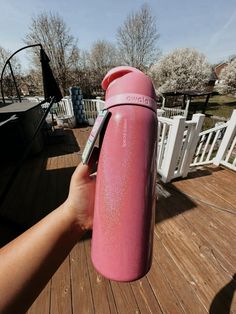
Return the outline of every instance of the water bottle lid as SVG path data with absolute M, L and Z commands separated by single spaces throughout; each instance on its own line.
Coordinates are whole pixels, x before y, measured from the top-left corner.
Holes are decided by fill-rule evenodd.
M 156 96 L 152 83 L 149 77 L 139 70 L 135 68 L 127 66 L 121 66 L 112 69 L 107 73 L 102 82 L 102 87 L 106 92 L 106 98 L 105 96 L 106 103 L 105 107 L 106 109 L 116 105 L 133 104 L 147 107 L 156 111 L 157 105 L 155 100 Z

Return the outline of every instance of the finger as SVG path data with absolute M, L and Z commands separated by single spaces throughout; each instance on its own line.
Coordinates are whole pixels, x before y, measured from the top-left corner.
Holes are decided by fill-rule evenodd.
M 96 147 L 95 146 L 91 156 L 88 164 L 84 164 L 81 162 L 76 169 L 74 173 L 74 174 L 78 180 L 81 179 L 85 179 L 89 177 L 90 175 L 96 171 L 96 164 L 98 160 L 99 154 L 99 149 Z

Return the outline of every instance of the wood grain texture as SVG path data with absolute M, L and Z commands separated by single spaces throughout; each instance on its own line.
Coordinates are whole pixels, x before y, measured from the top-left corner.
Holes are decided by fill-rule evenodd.
M 72 313 L 71 291 L 70 270 L 70 268 L 69 257 L 67 257 L 53 277 L 52 276 L 51 284 L 50 313 L 56 314 L 58 313 L 59 314 L 68 313 L 68 314 Z
M 50 310 L 50 304 L 51 286 L 51 279 L 50 281 L 35 301 L 27 312 L 27 314 L 47 314 L 51 313 Z
M 91 237 L 88 236 L 77 244 L 28 311 L 29 314 L 60 313 L 103 313 L 171 313 L 175 314 L 182 313 L 232 313 L 236 312 L 235 284 L 236 248 L 236 222 L 234 214 L 236 210 L 236 173 L 221 167 L 205 167 L 190 174 L 186 179 L 177 180 L 165 185 L 160 183 L 159 190 L 163 192 L 159 195 L 154 238 L 153 261 L 151 269 L 147 275 L 141 279 L 131 283 L 121 283 L 107 280 L 97 273 L 91 262 Z M 0 213 L 8 216 L 13 220 L 12 231 L 14 231 L 15 225 L 22 224 L 29 226 L 59 205 L 67 196 L 71 175 L 81 159 L 81 154 L 89 134 L 90 127 L 71 130 L 66 130 L 64 135 L 46 146 L 43 153 L 29 161 L 22 168 L 9 196 Z M 3 186 L 11 172 L 12 163 L 0 166 L 5 177 L 0 177 L 0 181 Z M 4 229 L 0 229 L 1 237 L 4 237 Z M 230 213 L 224 210 L 229 209 Z
M 84 241 L 80 241 L 73 249 L 70 254 L 71 275 L 72 293 L 72 297 L 73 313 L 81 313 L 90 314 L 95 313 L 90 279 L 85 248 Z
M 96 313 L 117 313 L 117 305 L 115 302 L 112 288 L 111 287 L 110 281 L 105 278 L 100 274 L 96 271 L 92 264 L 91 257 L 91 242 L 92 241 L 88 240 L 84 242 L 85 249 L 86 253 L 86 258 L 89 275 L 89 279 L 91 284 L 92 295 L 95 312 Z

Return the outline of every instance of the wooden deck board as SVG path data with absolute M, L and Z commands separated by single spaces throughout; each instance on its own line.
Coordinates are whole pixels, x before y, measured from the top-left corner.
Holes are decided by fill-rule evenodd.
M 118 314 L 119 313 L 140 313 L 140 310 L 137 302 L 135 298 L 134 293 L 131 287 L 130 283 L 123 283 L 112 281 L 111 280 L 111 285 L 116 304 Z
M 162 313 L 161 308 L 156 298 L 149 281 L 148 280 L 146 276 L 141 279 L 133 282 L 131 283 L 131 287 L 133 291 L 134 295 L 140 311 L 142 313 Z
M 227 229 L 226 226 L 214 218 L 214 215 L 207 210 L 210 209 L 206 206 L 202 206 L 202 203 L 198 204 L 194 209 L 189 211 L 187 210 L 183 212 L 180 209 L 179 211 L 180 203 L 183 210 L 185 199 L 186 198 L 181 195 L 176 194 L 176 197 L 169 201 L 168 204 L 172 207 L 163 207 L 166 209 L 163 211 L 158 211 L 159 215 L 162 215 L 164 219 L 170 215 L 173 210 L 179 215 L 171 219 L 173 220 L 171 223 L 181 220 L 181 214 L 184 218 L 179 224 L 181 229 L 185 228 L 186 223 L 186 220 L 190 226 L 190 230 L 195 237 L 205 238 L 209 242 L 216 252 L 220 251 L 222 256 L 225 257 L 227 256 L 227 260 L 233 267 L 235 264 L 235 251 L 231 250 L 232 246 L 231 239 L 232 241 L 232 235 L 231 230 Z M 188 237 L 191 236 L 190 231 Z M 184 230 L 185 234 L 188 231 Z M 167 222 L 165 226 L 168 226 Z
M 157 263 L 156 264 L 154 259 L 152 265 L 152 266 L 148 274 L 147 273 L 147 278 L 154 293 L 162 312 L 165 313 L 184 313 L 184 311 L 178 298 L 174 292 L 167 279 L 164 272 L 161 269 Z
M 92 294 L 93 302 L 95 313 L 117 313 L 116 306 L 114 300 L 113 292 L 111 288 L 110 282 L 101 275 L 97 273 L 92 264 L 91 259 L 90 253 L 91 249 L 91 242 L 92 241 L 88 240 L 84 242 L 86 254 L 87 264 L 89 274 L 89 278 L 91 285 Z
M 53 277 L 52 276 L 51 284 L 50 313 L 56 314 L 61 313 L 68 313 L 68 314 L 72 313 L 71 291 L 70 270 L 70 266 L 69 257 L 67 257 Z
M 234 213 L 236 209 L 236 173 L 223 168 L 206 167 L 191 174 L 185 180 L 178 180 L 166 185 L 161 185 L 164 197 L 159 195 L 154 239 L 153 262 L 150 272 L 143 278 L 131 283 L 120 283 L 107 280 L 97 273 L 92 264 L 90 255 L 91 239 L 88 237 L 80 241 L 74 248 L 27 313 L 33 314 L 50 313 L 126 313 L 175 313 L 227 313 L 236 311 L 236 297 L 232 297 L 235 290 L 235 282 L 233 278 L 235 271 L 236 261 L 236 223 Z M 88 136 L 89 128 L 67 130 L 64 136 L 45 148 L 44 152 L 37 157 L 28 160 L 24 165 L 4 205 L 0 210 L 0 214 L 9 218 L 12 223 L 12 234 L 19 232 L 13 229 L 18 225 L 29 226 L 59 205 L 67 196 L 71 174 L 81 159 L 81 154 Z M 0 179 L 2 189 L 11 171 L 12 163 L 0 165 L 1 171 L 4 175 Z M 0 236 L 4 238 L 5 229 L 0 226 Z
M 72 297 L 73 313 L 83 313 L 90 314 L 95 313 L 91 287 L 88 267 L 84 241 L 80 241 L 73 249 L 70 254 L 71 266 L 71 275 L 72 293 Z
M 50 312 L 50 303 L 51 285 L 51 280 L 50 280 L 47 285 L 35 301 L 27 312 L 27 314 L 49 314 Z
M 206 313 L 207 311 L 197 294 L 192 284 L 185 280 L 184 275 L 179 268 L 179 267 L 171 257 L 171 256 L 163 245 L 161 239 L 155 233 L 154 242 L 154 262 L 158 264 L 158 267 L 160 267 L 165 275 L 176 296 L 181 304 L 183 309 L 188 313 Z
M 202 294 L 199 296 L 206 307 L 207 305 L 214 295 L 216 289 L 220 289 L 223 284 L 228 282 L 232 277 L 215 267 L 214 268 L 214 264 L 210 264 L 206 254 L 205 255 L 201 252 L 201 248 L 198 249 L 192 245 L 192 243 L 188 240 L 187 236 L 179 233 L 179 229 L 175 225 L 168 222 L 168 227 L 165 225 L 164 235 L 163 238 L 164 238 L 163 242 L 168 244 L 172 253 L 178 257 L 178 263 L 182 268 L 184 272 L 189 272 L 189 276 L 192 276 L 192 280 L 190 282 L 198 287 L 198 291 Z M 208 300 L 205 304 L 203 301 L 207 299 Z

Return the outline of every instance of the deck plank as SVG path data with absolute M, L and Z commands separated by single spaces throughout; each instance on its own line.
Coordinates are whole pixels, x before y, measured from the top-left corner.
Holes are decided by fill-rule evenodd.
M 191 174 L 185 179 L 173 181 L 171 184 L 161 185 L 166 194 L 163 198 L 159 197 L 154 238 L 153 263 L 150 272 L 143 278 L 131 283 L 121 283 L 107 280 L 97 273 L 92 264 L 90 253 L 92 240 L 88 237 L 80 241 L 74 248 L 31 307 L 27 313 L 33 314 L 50 313 L 150 313 L 204 313 L 217 311 L 221 313 L 236 311 L 236 297 L 232 297 L 235 289 L 235 282 L 233 278 L 235 271 L 235 251 L 233 247 L 236 238 L 236 222 L 233 215 L 220 209 L 236 210 L 235 194 L 236 174 L 222 167 L 206 167 Z M 5 207 L 0 209 L 0 213 L 7 214 L 17 222 L 30 225 L 58 206 L 67 196 L 71 175 L 81 159 L 81 154 L 87 140 L 90 128 L 66 130 L 64 137 L 58 138 L 58 142 L 46 146 L 44 152 L 23 166 L 7 200 L 8 212 Z M 10 175 L 12 163 L 5 167 L 2 163 L 3 173 Z M 28 194 L 24 199 L 21 194 L 27 190 Z M 6 182 L 6 178 L 1 178 L 1 183 Z
M 13 183 L 8 193 L 4 202 L 1 207 L 1 214 L 9 218 L 10 219 L 14 219 L 17 223 L 21 223 L 22 214 L 19 209 L 24 201 L 27 195 L 27 189 L 29 188 L 32 177 L 32 173 L 34 169 L 38 162 L 37 158 L 32 160 L 26 160 L 23 164 L 17 175 L 16 175 Z M 5 180 L 4 185 L 6 185 L 10 177 L 6 177 Z M 32 186 L 32 189 L 35 189 L 35 186 Z M 14 194 L 16 197 L 12 198 Z
M 50 313 L 72 313 L 71 294 L 70 271 L 70 265 L 69 258 L 68 256 L 54 275 L 51 280 L 50 307 Z M 55 158 L 48 158 L 47 165 L 45 165 L 43 182 L 43 186 L 41 186 L 41 193 L 45 194 L 43 205 L 41 202 L 41 210 L 34 215 L 36 220 L 40 219 L 40 216 L 44 216 L 53 209 L 57 207 L 58 203 L 57 199 L 55 199 L 54 195 L 60 195 L 58 198 L 60 199 L 61 194 L 63 190 L 58 183 L 58 174 L 57 169 L 61 167 L 58 156 Z M 42 199 L 42 195 L 40 198 Z
M 90 314 L 95 313 L 94 305 L 93 303 L 92 292 L 87 263 L 86 253 L 85 248 L 84 241 L 80 241 L 73 249 L 70 254 L 71 268 L 71 273 L 72 295 L 72 299 L 73 313 L 81 313 Z
M 124 283 L 113 281 L 111 281 L 111 285 L 116 304 L 117 310 L 117 312 L 121 314 L 124 313 L 141 313 L 138 304 L 136 300 L 132 289 L 130 283 Z
M 46 160 L 43 156 L 42 158 L 36 159 L 30 171 L 30 176 L 28 182 L 24 185 L 25 193 L 27 190 L 27 197 L 24 197 L 19 207 L 24 211 L 24 215 L 20 214 L 20 212 L 18 209 L 19 215 L 18 222 L 23 225 L 27 228 L 31 226 L 38 220 L 36 216 L 41 212 L 42 208 L 47 206 L 47 204 L 44 205 L 44 201 L 42 197 L 43 190 L 42 187 L 41 182 L 45 180 L 45 175 L 44 171 Z M 53 203 L 54 196 L 52 195 L 48 195 L 48 201 Z M 35 213 L 35 218 L 33 217 Z
M 92 293 L 94 308 L 96 313 L 117 313 L 116 304 L 111 286 L 110 281 L 105 278 L 100 274 L 96 271 L 92 264 L 91 257 L 91 240 L 86 240 L 88 241 L 84 241 L 87 262 Z
M 162 270 L 166 277 L 175 294 L 182 306 L 185 312 L 190 313 L 195 313 L 197 314 L 202 313 L 206 313 L 208 312 L 204 305 L 203 305 L 194 288 L 189 282 L 185 280 L 184 274 L 181 271 L 178 266 L 175 262 L 171 257 L 165 247 L 163 246 L 161 238 L 155 233 L 154 238 L 154 260 Z
M 231 204 L 221 197 L 218 197 L 213 191 L 208 188 L 205 188 L 205 185 L 202 181 L 200 185 L 199 182 L 195 184 L 193 179 L 191 182 L 188 179 L 187 182 L 181 181 L 175 182 L 174 187 L 181 191 L 181 195 L 178 196 L 176 193 L 174 195 L 178 198 L 184 199 L 183 196 L 190 197 L 198 206 L 200 210 L 204 207 L 204 216 L 213 218 L 219 222 L 220 224 L 225 226 L 227 230 L 229 230 L 234 234 L 236 234 L 236 220 L 232 219 L 233 215 L 224 210 L 228 210 L 233 213 L 235 211 L 235 207 Z M 225 236 L 231 234 L 226 230 Z
M 214 171 L 214 168 L 212 168 L 212 173 L 211 175 L 204 176 L 194 177 L 194 179 L 187 179 L 189 186 L 198 185 L 197 193 L 200 188 L 202 194 L 203 200 L 206 199 L 209 201 L 208 196 L 212 197 L 213 204 L 217 202 L 217 206 L 228 207 L 232 209 L 236 210 L 236 192 L 233 184 L 232 183 L 235 179 L 235 173 L 227 169 L 219 168 L 219 171 Z M 181 185 L 187 187 L 185 184 L 185 180 L 182 180 L 174 183 L 175 186 Z M 211 169 L 209 167 L 206 169 Z M 209 194 L 210 191 L 210 196 Z
M 191 226 L 191 230 L 193 234 L 200 234 L 202 238 L 205 238 L 212 245 L 210 245 L 214 251 L 222 256 L 222 262 L 226 259 L 227 263 L 226 269 L 230 264 L 231 270 L 235 264 L 235 252 L 232 248 L 232 239 L 235 238 L 234 233 L 229 232 L 229 228 L 217 220 L 212 213 L 212 210 L 209 214 L 208 207 L 197 204 L 193 209 L 184 211 L 186 201 L 186 197 L 172 191 L 172 193 L 175 193 L 173 198 L 168 200 L 161 206 L 164 206 L 164 210 L 158 212 L 158 215 L 162 215 L 163 219 L 165 219 L 175 212 L 177 215 L 181 215 L 185 218 L 180 225 L 184 228 L 186 219 Z M 174 217 L 173 221 L 177 219 Z M 225 258 L 227 255 L 227 259 Z
M 154 313 L 159 314 L 157 313 L 162 313 L 162 311 L 153 291 L 151 286 L 146 276 L 141 279 L 133 282 L 130 284 L 134 294 L 139 309 L 141 313 Z
M 217 291 L 221 289 L 222 284 L 227 284 L 232 278 L 228 273 L 222 272 L 222 269 L 216 268 L 213 264 L 209 263 L 208 259 L 208 255 L 202 253 L 202 248 L 192 245 L 195 243 L 185 234 L 186 228 L 182 224 L 180 228 L 173 220 L 171 222 L 170 220 L 158 227 L 162 235 L 163 243 L 165 243 L 175 260 L 178 261 L 178 265 L 183 268 L 181 272 L 188 273 L 190 282 L 193 282 L 194 286 L 197 287 L 198 294 L 201 299 L 202 303 L 207 307 Z M 224 307 L 224 304 L 227 304 L 227 296 L 222 296 L 222 311 Z
M 51 279 L 35 301 L 27 312 L 27 314 L 49 314 L 50 312 L 50 303 L 51 285 Z
M 185 313 L 183 308 L 177 297 L 174 292 L 167 279 L 164 272 L 161 269 L 155 259 L 154 258 L 152 265 L 152 266 L 148 274 L 147 273 L 147 278 L 152 288 L 153 292 L 155 295 L 162 312 L 165 313 Z
M 50 313 L 54 314 L 63 313 L 68 313 L 68 314 L 72 313 L 71 292 L 70 271 L 70 266 L 69 257 L 67 257 L 53 276 L 51 280 L 51 292 Z

